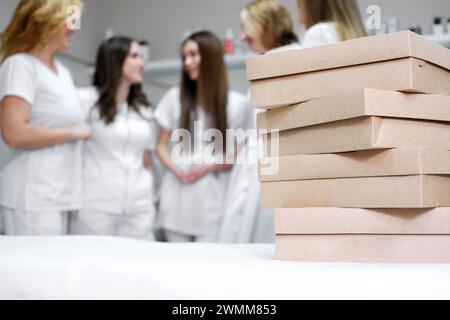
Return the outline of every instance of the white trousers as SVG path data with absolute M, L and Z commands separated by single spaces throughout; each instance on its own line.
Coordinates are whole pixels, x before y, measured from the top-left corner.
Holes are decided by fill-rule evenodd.
M 149 212 L 129 214 L 114 214 L 93 210 L 84 210 L 84 209 L 72 216 L 71 227 L 71 233 L 78 235 L 92 235 L 115 236 L 153 241 L 155 240 L 154 231 L 154 212 Z
M 188 242 L 207 243 L 217 243 L 218 239 L 218 232 L 212 232 L 204 235 L 198 236 L 187 235 L 182 233 L 172 231 L 168 230 L 164 230 L 164 236 L 167 241 L 167 242 L 180 243 Z
M 42 212 L 38 211 L 34 212 L 12 209 L 0 207 L 0 215 L 2 215 L 4 219 L 4 227 L 6 235 L 17 236 L 42 236 L 65 235 L 69 234 L 69 217 L 71 213 L 70 211 L 54 211 Z

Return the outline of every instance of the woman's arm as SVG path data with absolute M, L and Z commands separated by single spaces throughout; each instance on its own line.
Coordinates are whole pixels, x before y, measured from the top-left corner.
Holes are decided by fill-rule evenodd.
M 235 161 L 229 161 L 233 163 L 231 164 L 227 163 L 209 164 L 198 165 L 193 167 L 190 171 L 189 174 L 193 181 L 194 182 L 199 180 L 205 176 L 211 173 L 220 172 L 228 172 L 232 170 L 235 163 L 238 155 L 241 151 L 245 144 L 246 143 L 238 144 L 233 156 Z
M 1 117 L 1 134 L 6 144 L 13 149 L 26 149 L 24 150 L 43 148 L 70 141 L 79 140 L 87 140 L 90 136 L 90 130 L 88 126 L 81 123 L 71 127 L 63 128 L 44 128 L 34 125 L 29 122 L 29 113 L 30 107 L 23 99 L 12 96 L 5 97 L 0 105 Z

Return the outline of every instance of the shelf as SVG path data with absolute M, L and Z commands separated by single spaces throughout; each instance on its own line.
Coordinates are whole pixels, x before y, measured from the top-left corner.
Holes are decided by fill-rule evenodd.
M 180 59 L 167 59 L 165 60 L 160 60 L 148 62 L 145 66 L 145 72 L 146 76 L 152 78 L 160 76 L 168 76 L 179 75 L 182 67 L 182 63 Z M 245 69 L 245 60 L 256 55 L 252 53 L 244 53 L 246 54 L 241 54 L 225 55 L 225 60 L 228 70 Z
M 436 42 L 448 48 L 450 48 L 450 33 L 444 33 L 446 34 L 436 35 L 425 35 L 424 37 L 429 40 L 432 41 Z

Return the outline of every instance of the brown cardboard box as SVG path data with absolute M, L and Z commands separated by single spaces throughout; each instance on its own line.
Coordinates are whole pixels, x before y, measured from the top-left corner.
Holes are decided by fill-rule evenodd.
M 246 68 L 248 80 L 253 80 L 276 77 L 342 67 L 397 59 L 411 57 L 418 58 L 432 63 L 450 71 L 450 51 L 444 47 L 428 40 L 410 31 L 403 31 L 401 32 L 356 39 L 329 45 L 289 51 L 248 59 Z
M 365 116 L 381 116 L 388 117 L 446 121 L 450 121 L 450 96 L 415 94 L 408 94 L 392 91 L 369 89 L 364 89 L 345 94 L 337 94 L 282 108 L 278 108 L 257 114 L 258 129 L 270 129 L 287 130 L 319 124 Z
M 364 88 L 368 88 L 442 95 L 450 95 L 450 72 L 425 61 L 414 58 L 399 59 L 368 64 L 293 75 L 275 78 L 256 80 L 251 83 L 251 100 L 250 105 L 254 107 L 270 109 L 302 102 L 323 97 L 328 95 L 349 92 Z
M 450 126 L 448 122 L 441 122 L 374 117 L 362 117 L 334 122 L 279 132 L 279 137 L 269 135 L 263 146 L 266 151 L 265 155 L 272 157 L 301 154 L 315 154 L 344 152 L 364 150 L 415 147 L 426 147 L 450 150 Z M 275 147 L 278 138 L 279 148 Z
M 284 156 L 277 159 L 263 159 L 260 163 L 260 178 L 261 182 L 280 181 L 321 179 L 352 178 L 361 177 L 391 176 L 412 175 L 450 175 L 450 151 L 438 149 L 422 148 L 401 148 L 400 149 L 374 150 L 332 154 L 310 155 L 302 155 Z M 278 160 L 278 171 L 270 175 L 265 175 L 265 168 L 264 164 L 270 164 Z
M 316 262 L 358 262 L 365 263 L 369 262 L 374 263 L 450 263 L 450 235 L 282 235 L 276 237 L 276 255 L 278 260 Z
M 314 208 L 292 209 L 275 209 L 275 234 L 280 235 L 356 235 L 361 234 L 390 235 L 450 235 L 450 208 L 446 207 L 444 208 L 426 209 L 385 209 L 373 210 L 354 208 Z
M 356 178 L 331 179 L 267 182 L 261 183 L 261 204 L 263 208 L 296 208 L 319 207 L 366 208 L 421 208 L 450 207 L 450 176 L 420 175 L 410 176 L 382 177 Z

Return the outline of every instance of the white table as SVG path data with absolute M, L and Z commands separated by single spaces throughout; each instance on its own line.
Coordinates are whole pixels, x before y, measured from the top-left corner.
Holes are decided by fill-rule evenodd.
M 275 245 L 230 245 L 150 243 L 118 238 L 96 237 L 0 237 L 0 299 L 190 299 L 194 300 L 213 299 L 225 300 L 258 299 L 276 300 L 285 299 L 450 299 L 450 265 L 372 264 L 332 264 L 283 262 L 274 260 Z

